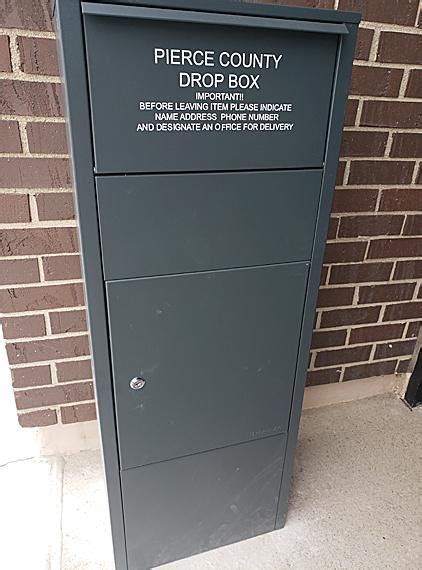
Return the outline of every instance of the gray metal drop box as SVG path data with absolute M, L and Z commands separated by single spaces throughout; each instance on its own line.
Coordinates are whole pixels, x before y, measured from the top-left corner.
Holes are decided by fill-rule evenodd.
M 142 570 L 283 527 L 287 514 L 289 485 L 298 430 L 312 328 L 359 16 L 351 13 L 243 3 L 229 0 L 109 0 L 97 1 L 56 0 L 56 13 L 65 83 L 99 415 L 117 570 Z

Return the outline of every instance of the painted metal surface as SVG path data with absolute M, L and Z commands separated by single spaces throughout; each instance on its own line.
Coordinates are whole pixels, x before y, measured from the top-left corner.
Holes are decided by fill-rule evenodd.
M 308 263 L 293 263 L 272 266 L 107 282 L 108 306 L 121 463 L 123 469 L 256 439 L 287 430 L 308 268 Z M 136 394 L 129 388 L 129 381 L 134 375 L 146 379 L 146 386 Z
M 304 33 L 293 31 L 243 27 L 185 22 L 88 15 L 84 16 L 94 139 L 95 167 L 97 173 L 185 172 L 322 167 L 338 37 L 332 34 Z M 165 64 L 161 58 L 156 64 L 154 49 L 169 46 L 191 51 L 214 52 L 214 66 Z M 269 69 L 249 68 L 236 74 L 239 68 L 228 68 L 225 53 L 240 53 L 248 55 L 258 47 L 260 53 L 275 54 L 283 59 L 268 61 Z M 280 130 L 261 130 L 266 123 L 251 121 L 258 126 L 257 130 L 246 129 L 244 120 L 239 122 L 240 130 L 231 130 L 235 123 L 230 116 L 269 114 L 267 105 L 288 104 L 293 102 L 292 111 L 279 111 L 277 124 L 267 124 Z M 242 90 L 243 101 L 206 101 L 196 99 L 196 93 L 214 93 L 240 91 L 229 87 L 228 75 L 242 75 L 247 85 L 250 77 L 259 75 L 258 88 L 250 86 Z M 161 107 L 157 112 L 167 114 L 178 113 L 178 120 L 161 121 L 157 124 L 155 111 L 140 110 L 140 102 L 175 102 L 168 110 Z M 217 131 L 216 104 L 228 105 L 221 129 Z M 250 99 L 258 105 L 256 111 L 241 111 Z M 201 129 L 195 132 L 175 130 L 193 123 Z M 187 101 L 197 105 L 191 110 L 179 110 Z M 193 84 L 193 72 L 201 77 L 200 82 Z M 213 130 L 202 130 L 204 123 L 213 125 Z M 226 78 L 220 83 L 214 83 L 220 79 L 217 74 Z M 161 130 L 164 124 L 173 130 Z M 190 119 L 204 115 L 204 120 Z M 138 128 L 155 128 L 146 132 Z M 133 60 L 133 65 L 124 64 Z
M 285 447 L 285 435 L 280 435 L 221 449 L 134 469 L 125 470 L 122 475 L 123 500 L 127 519 L 131 522 L 127 531 L 128 559 L 129 569 L 149 568 L 229 543 L 245 539 L 273 530 Z
M 57 18 L 64 74 L 95 374 L 95 380 L 117 570 L 139 570 L 284 526 L 286 519 L 290 476 L 296 442 L 316 302 L 359 16 L 343 12 L 251 4 L 227 0 L 120 0 L 89 3 L 91 12 L 116 12 L 133 8 L 166 10 L 165 21 L 132 17 L 83 15 L 80 0 L 57 0 Z M 144 61 L 145 49 L 152 46 L 151 29 L 161 38 L 206 41 L 214 48 L 226 40 L 232 49 L 250 51 L 258 45 L 277 51 L 281 41 L 297 66 L 281 77 L 267 76 L 265 98 L 286 93 L 305 110 L 306 127 L 300 114 L 296 138 L 264 136 L 236 140 L 231 131 L 225 140 L 164 138 L 149 147 L 129 132 L 133 125 L 133 101 L 163 93 L 177 99 L 171 74 L 155 75 Z M 272 364 L 258 372 L 263 356 Z M 197 191 L 186 181 L 200 179 Z M 149 222 L 139 230 L 136 225 L 143 217 Z M 108 43 L 102 34 L 106 27 L 111 32 Z M 318 75 L 314 78 L 309 63 L 315 64 Z M 312 81 L 303 78 L 297 70 L 306 71 Z M 243 360 L 250 370 L 239 373 Z M 188 11 L 187 22 L 180 21 L 183 11 Z M 292 173 L 279 169 L 306 168 Z M 189 250 L 194 235 L 198 242 Z
M 178 10 L 177 13 L 171 10 L 133 6 L 86 2 L 82 2 L 82 13 L 88 15 L 97 15 L 114 17 L 137 18 L 142 18 L 154 20 L 164 20 L 190 22 L 198 23 L 224 25 L 230 25 L 260 28 L 272 28 L 282 30 L 286 30 L 306 32 L 314 32 L 338 34 L 348 34 L 347 27 L 343 24 L 315 22 L 311 22 L 300 20 L 294 20 L 247 16 L 247 17 L 236 16 L 229 14 L 224 15 L 210 12 L 202 12 Z
M 280 263 L 310 259 L 319 199 L 322 171 L 301 171 L 193 174 L 185 175 L 154 175 L 97 177 L 97 189 L 105 280 Z

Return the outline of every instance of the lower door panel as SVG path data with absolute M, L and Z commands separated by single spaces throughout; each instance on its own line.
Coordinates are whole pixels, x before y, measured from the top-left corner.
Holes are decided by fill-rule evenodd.
M 122 489 L 124 506 L 128 563 L 129 570 L 142 570 L 251 537 L 274 529 L 286 439 L 284 434 L 246 443 L 128 470 L 122 472 Z
M 113 371 L 122 470 L 287 432 L 308 269 L 306 262 L 240 269 L 175 275 L 108 282 L 107 287 Z M 130 389 L 132 377 L 142 377 L 146 384 L 139 390 Z

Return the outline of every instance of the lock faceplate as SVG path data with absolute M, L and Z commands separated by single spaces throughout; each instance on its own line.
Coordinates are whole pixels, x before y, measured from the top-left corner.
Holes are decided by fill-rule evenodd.
M 135 377 L 133 378 L 132 378 L 129 384 L 131 389 L 135 390 L 139 390 L 143 388 L 145 386 L 146 382 L 143 378 L 139 377 Z

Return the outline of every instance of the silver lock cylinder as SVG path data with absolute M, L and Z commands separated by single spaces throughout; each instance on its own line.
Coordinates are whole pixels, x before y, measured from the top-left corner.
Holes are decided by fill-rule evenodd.
M 135 377 L 133 378 L 132 378 L 129 384 L 131 389 L 135 390 L 139 390 L 143 388 L 145 386 L 146 382 L 143 378 L 139 377 Z

